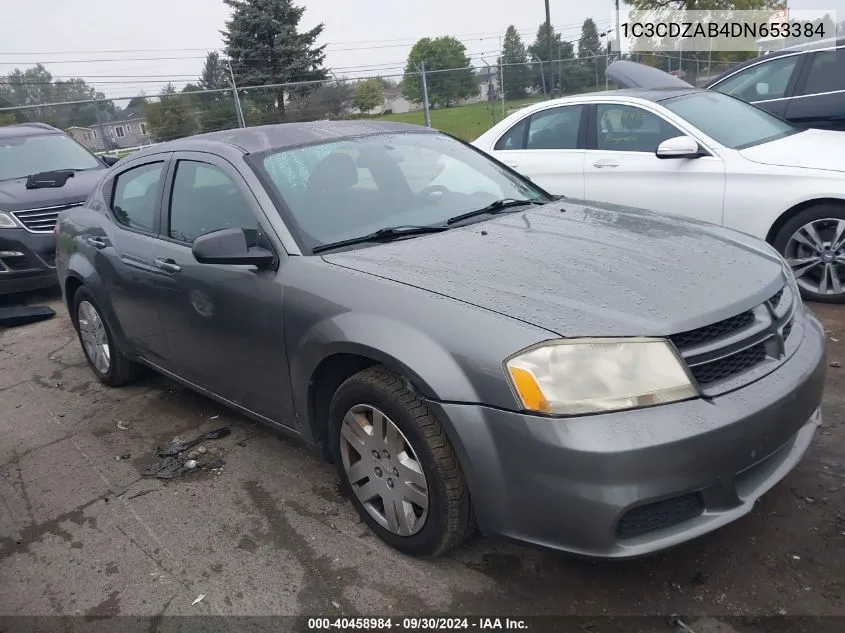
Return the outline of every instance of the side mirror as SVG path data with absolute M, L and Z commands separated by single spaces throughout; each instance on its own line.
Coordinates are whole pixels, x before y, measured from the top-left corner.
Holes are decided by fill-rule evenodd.
M 117 163 L 120 159 L 118 157 L 110 155 L 104 155 L 100 157 L 103 163 L 110 167 Z
M 700 148 L 696 140 L 688 136 L 677 136 L 661 142 L 656 151 L 656 156 L 661 159 L 680 158 L 696 158 L 702 155 Z
M 249 247 L 244 229 L 236 228 L 217 230 L 199 237 L 193 243 L 192 252 L 198 263 L 209 264 L 252 265 L 263 269 L 273 264 L 276 258 L 271 251 L 257 246 Z
M 765 96 L 769 94 L 769 87 L 768 83 L 762 82 L 758 82 L 755 87 L 756 91 L 759 96 Z

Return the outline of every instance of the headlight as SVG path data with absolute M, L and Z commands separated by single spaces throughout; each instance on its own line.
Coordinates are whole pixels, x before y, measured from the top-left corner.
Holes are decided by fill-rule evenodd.
M 513 388 L 525 410 L 547 414 L 570 415 L 638 408 L 698 397 L 698 393 L 672 346 L 665 339 L 645 338 L 630 338 L 624 339 L 598 338 L 552 341 L 522 352 L 506 361 L 505 366 Z
M 0 228 L 18 228 L 18 224 L 10 215 L 6 213 L 0 212 Z

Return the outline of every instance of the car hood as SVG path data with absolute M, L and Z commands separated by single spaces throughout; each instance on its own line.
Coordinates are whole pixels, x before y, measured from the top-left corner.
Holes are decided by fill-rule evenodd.
M 0 211 L 14 211 L 44 207 L 65 205 L 84 201 L 105 173 L 105 169 L 92 169 L 94 170 L 77 171 L 62 187 L 27 189 L 26 184 L 27 178 L 4 181 L 0 181 Z
M 439 233 L 361 249 L 324 255 L 326 262 L 430 291 L 541 327 L 560 336 L 668 335 L 699 327 L 736 315 L 764 301 L 784 285 L 782 262 L 769 247 L 757 239 L 712 225 L 616 206 L 563 200 L 524 212 L 513 213 L 487 221 Z
M 816 169 L 845 172 L 845 132 L 828 130 L 808 129 L 777 140 L 741 150 L 740 155 L 754 162 L 771 165 Z

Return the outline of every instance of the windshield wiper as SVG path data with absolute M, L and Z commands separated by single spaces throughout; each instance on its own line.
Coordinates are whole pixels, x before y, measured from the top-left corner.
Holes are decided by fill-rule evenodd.
M 366 235 L 326 244 L 318 245 L 311 249 L 313 254 L 341 247 L 369 242 L 390 241 L 404 237 L 444 231 L 449 229 L 450 227 L 443 225 L 430 225 L 426 226 L 406 225 L 386 227 Z
M 448 220 L 446 224 L 451 225 L 470 218 L 487 214 L 493 214 L 512 207 L 531 205 L 543 205 L 547 202 L 536 200 L 519 200 L 511 198 L 505 198 L 496 201 L 482 208 L 453 217 Z

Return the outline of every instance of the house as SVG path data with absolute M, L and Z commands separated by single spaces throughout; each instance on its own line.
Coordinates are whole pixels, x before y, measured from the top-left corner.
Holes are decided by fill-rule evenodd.
M 95 151 L 100 151 L 105 149 L 102 138 L 99 132 L 96 128 L 76 126 L 70 126 L 67 130 L 71 137 L 90 150 Z
M 152 142 L 142 111 L 139 107 L 129 107 L 117 112 L 100 126 L 104 131 L 109 149 L 131 148 L 149 144 Z
M 115 113 L 107 119 L 89 127 L 73 126 L 67 130 L 72 137 L 86 147 L 94 151 L 99 151 L 137 147 L 150 144 L 152 140 L 141 109 L 137 107 L 129 107 Z

